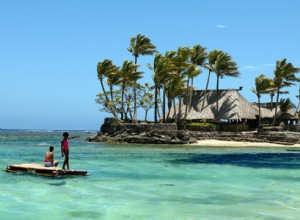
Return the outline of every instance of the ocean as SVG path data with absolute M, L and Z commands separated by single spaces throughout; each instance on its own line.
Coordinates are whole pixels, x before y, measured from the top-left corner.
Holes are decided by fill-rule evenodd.
M 0 172 L 0 219 L 6 220 L 63 219 L 99 219 L 103 220 L 144 219 L 170 219 L 174 220 L 209 219 L 298 219 L 300 214 L 300 150 L 287 147 L 280 148 L 250 147 L 217 147 L 126 145 L 92 143 L 84 142 L 85 138 L 94 134 L 86 131 L 69 131 L 70 136 L 80 135 L 80 138 L 70 140 L 70 165 L 71 169 L 87 170 L 90 175 L 86 177 L 82 176 L 74 177 L 45 177 L 26 174 L 17 174 Z M 60 161 L 59 167 L 62 166 L 63 159 L 60 154 L 60 142 L 63 131 L 31 130 L 0 130 L 0 160 L 1 170 L 5 170 L 6 166 L 11 163 L 43 163 L 44 155 L 50 145 L 54 146 L 55 158 Z

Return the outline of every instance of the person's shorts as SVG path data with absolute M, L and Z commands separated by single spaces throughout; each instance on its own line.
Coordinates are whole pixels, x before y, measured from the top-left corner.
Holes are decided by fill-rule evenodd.
M 45 162 L 44 165 L 46 167 L 52 167 L 53 166 L 52 162 Z

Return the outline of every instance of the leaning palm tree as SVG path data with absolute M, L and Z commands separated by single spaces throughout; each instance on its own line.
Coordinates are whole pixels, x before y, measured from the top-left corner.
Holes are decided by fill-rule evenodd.
M 300 69 L 293 66 L 292 63 L 287 63 L 286 58 L 285 58 L 282 60 L 276 61 L 276 67 L 274 71 L 274 78 L 273 80 L 275 85 L 277 89 L 276 92 L 277 94 L 276 99 L 276 103 L 275 112 L 272 125 L 274 126 L 276 123 L 277 110 L 279 102 L 279 94 L 281 93 L 281 89 L 285 87 L 289 87 L 295 84 L 294 83 L 294 82 L 298 82 L 300 81 L 299 77 L 298 79 L 295 74 L 299 72 L 300 72 Z
M 107 59 L 106 59 L 102 62 L 98 62 L 97 67 L 97 73 L 99 81 L 100 81 L 101 87 L 103 91 L 104 97 L 105 95 L 106 104 L 114 116 L 117 121 L 121 121 L 120 120 L 118 116 L 112 98 L 112 94 L 111 96 L 111 100 L 109 100 L 108 96 L 103 83 L 105 77 L 109 77 L 108 78 L 112 77 L 118 73 L 118 68 L 114 65 L 113 65 L 111 60 Z
M 114 95 L 114 91 L 113 87 L 118 84 L 117 83 L 119 78 L 118 74 L 119 72 L 119 68 L 115 66 L 114 66 L 112 71 L 109 75 L 108 73 L 106 83 L 109 87 L 110 93 L 110 98 L 111 102 L 114 102 L 114 98 L 113 93 Z
M 200 45 L 196 45 L 191 49 L 190 50 L 190 60 L 191 64 L 196 65 L 199 67 L 204 67 L 205 62 L 207 58 L 207 55 L 206 48 L 205 48 Z M 197 69 L 197 71 L 189 71 L 188 78 L 189 79 L 191 80 L 189 95 L 188 106 L 190 112 L 192 99 L 193 78 L 197 76 L 202 72 L 200 68 L 198 68 L 192 66 L 191 65 L 190 70 L 195 70 Z
M 125 112 L 125 104 L 124 100 L 126 87 L 127 85 L 131 85 L 132 83 L 137 81 L 138 79 L 142 78 L 142 72 L 137 70 L 139 66 L 131 61 L 126 60 L 125 62 L 124 60 L 122 67 L 119 71 L 118 76 L 119 76 L 119 80 L 116 82 L 121 85 L 121 89 L 122 109 L 123 114 L 122 113 L 122 118 L 123 120 L 123 115 Z M 127 119 L 127 115 L 125 114 L 125 119 Z
M 222 53 L 222 51 L 214 50 L 210 52 L 209 52 L 208 56 L 207 54 L 208 63 L 204 64 L 204 67 L 208 69 L 208 74 L 205 90 L 203 97 L 201 111 L 204 109 L 204 105 L 207 93 L 209 83 L 210 79 L 210 75 L 213 69 L 214 69 L 214 65 L 217 59 L 218 55 L 218 54 Z
M 268 93 L 268 89 L 272 86 L 273 80 L 269 78 L 268 78 L 263 74 L 262 74 L 255 78 L 255 88 L 252 87 L 250 88 L 252 92 L 256 95 L 258 99 L 259 115 L 259 127 L 261 127 L 261 107 L 260 102 L 261 94 L 263 94 Z
M 128 47 L 128 51 L 134 56 L 135 60 L 135 62 L 133 63 L 137 64 L 137 60 L 140 55 L 144 56 L 145 55 L 152 55 L 157 52 L 156 50 L 156 46 L 154 46 L 151 42 L 151 40 L 144 35 L 139 34 L 135 37 L 132 37 L 130 41 L 130 47 Z M 136 90 L 136 81 L 134 84 L 134 121 L 137 121 L 137 109 Z
M 217 51 L 217 56 L 213 58 L 216 58 L 212 64 L 208 66 L 209 70 L 215 73 L 217 77 L 216 92 L 216 118 L 218 118 L 219 108 L 219 80 L 225 76 L 237 77 L 239 76 L 238 67 L 236 63 L 237 62 L 232 61 L 232 57 L 226 53 L 225 53 L 221 51 Z
M 201 69 L 199 68 L 194 64 L 190 64 L 186 70 L 183 74 L 187 76 L 187 100 L 184 117 L 184 120 L 186 120 L 187 114 L 191 109 L 192 95 L 193 89 L 194 91 L 193 85 L 193 81 L 194 77 L 198 76 L 201 72 Z M 191 82 L 191 83 L 188 82 L 192 81 Z

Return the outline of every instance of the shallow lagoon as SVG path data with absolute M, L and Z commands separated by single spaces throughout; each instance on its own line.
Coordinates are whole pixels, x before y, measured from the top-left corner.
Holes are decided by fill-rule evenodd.
M 248 148 L 165 146 L 109 145 L 83 142 L 86 136 L 91 135 L 85 132 L 71 131 L 70 135 L 81 135 L 80 139 L 70 140 L 70 164 L 72 169 L 85 169 L 89 171 L 90 177 L 54 178 L 36 176 L 25 174 L 9 174 L 4 172 L 0 172 L 0 219 L 122 219 L 251 219 L 297 219 L 300 213 L 300 151 L 296 149 L 284 148 L 270 148 L 254 147 Z M 1 153 L 0 164 L 3 171 L 8 163 L 42 163 L 44 154 L 49 145 L 54 145 L 56 158 L 62 162 L 59 147 L 62 131 L 10 131 L 0 130 L 0 145 Z

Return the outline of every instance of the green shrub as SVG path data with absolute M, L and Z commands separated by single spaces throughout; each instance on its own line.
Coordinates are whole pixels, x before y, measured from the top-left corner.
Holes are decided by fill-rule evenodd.
M 204 122 L 193 122 L 188 124 L 189 126 L 202 127 L 211 127 L 215 125 L 210 123 Z

